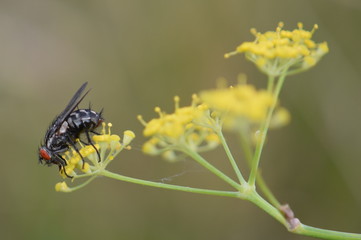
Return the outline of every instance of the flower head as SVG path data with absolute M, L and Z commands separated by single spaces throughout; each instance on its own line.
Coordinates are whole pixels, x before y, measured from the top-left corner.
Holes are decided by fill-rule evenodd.
M 270 93 L 265 90 L 256 90 L 253 85 L 241 84 L 236 85 L 235 87 L 223 88 L 201 91 L 200 96 L 201 100 L 211 109 L 220 114 L 226 128 L 236 128 L 245 124 L 259 124 L 265 120 L 269 109 L 274 104 L 278 101 Z
M 162 154 L 166 159 L 171 160 L 177 159 L 177 155 L 174 151 L 180 146 L 186 146 L 196 151 L 202 151 L 211 149 L 217 146 L 219 142 L 218 138 L 211 127 L 212 121 L 207 106 L 199 103 L 199 98 L 195 95 L 193 95 L 193 100 L 190 106 L 183 107 L 179 107 L 179 97 L 174 97 L 175 105 L 174 113 L 169 114 L 162 112 L 160 108 L 156 106 L 155 111 L 158 113 L 159 117 L 146 122 L 145 122 L 141 116 L 138 116 L 138 120 L 145 126 L 143 133 L 146 137 L 152 137 L 143 146 L 143 152 L 153 155 L 157 155 Z
M 60 170 L 60 175 L 64 177 L 70 176 L 74 179 L 85 177 L 96 176 L 98 172 L 106 168 L 106 167 L 114 158 L 118 153 L 124 149 L 130 149 L 129 145 L 135 136 L 133 132 L 129 130 L 124 132 L 123 141 L 117 134 L 111 134 L 112 123 L 105 124 L 103 121 L 102 126 L 101 134 L 92 136 L 92 139 L 94 143 L 94 146 L 90 145 L 83 146 L 79 141 L 80 146 L 79 153 L 76 150 L 72 149 L 66 152 L 63 157 L 68 164 Z M 73 191 L 73 188 L 68 187 L 65 182 L 60 182 L 55 185 L 56 191 L 69 192 Z
M 316 24 L 311 31 L 303 30 L 303 23 L 298 23 L 298 29 L 293 30 L 291 31 L 283 30 L 283 23 L 281 22 L 275 31 L 270 31 L 263 33 L 257 32 L 256 29 L 251 29 L 251 33 L 255 36 L 255 40 L 252 42 L 245 42 L 237 47 L 236 51 L 225 54 L 226 58 L 239 53 L 244 53 L 248 59 L 256 64 L 261 71 L 271 76 L 278 76 L 282 74 L 291 74 L 306 70 L 315 65 L 328 51 L 328 47 L 326 42 L 320 43 L 315 43 L 312 39 L 315 30 L 319 28 Z

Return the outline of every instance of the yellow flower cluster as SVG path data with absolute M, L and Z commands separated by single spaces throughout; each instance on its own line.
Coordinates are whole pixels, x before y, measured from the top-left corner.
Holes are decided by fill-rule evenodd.
M 258 91 L 251 85 L 240 84 L 236 86 L 228 88 L 221 89 L 207 90 L 200 93 L 200 97 L 203 102 L 208 106 L 213 109 L 220 112 L 225 112 L 230 115 L 242 116 L 249 119 L 251 121 L 258 122 L 263 121 L 267 113 L 268 108 L 276 101 L 271 94 L 264 90 Z
M 74 150 L 69 150 L 71 151 L 66 152 L 64 158 L 67 162 L 67 164 L 62 170 L 61 168 L 60 174 L 65 178 L 66 178 L 68 174 L 70 176 L 74 176 L 78 174 L 75 171 L 76 169 L 82 171 L 80 172 L 89 173 L 91 172 L 90 167 L 90 165 L 87 161 L 83 163 L 82 159 L 78 153 Z M 97 158 L 95 149 L 91 146 L 89 145 L 81 148 L 79 151 L 83 158 L 88 158 L 90 159 Z M 99 145 L 95 145 L 96 148 L 99 149 Z
M 223 127 L 231 130 L 244 131 L 248 134 L 255 129 L 259 129 L 261 123 L 265 121 L 271 107 L 278 103 L 276 98 L 270 93 L 264 90 L 257 91 L 252 85 L 239 84 L 234 87 L 224 88 L 220 88 L 212 90 L 202 91 L 199 97 L 193 94 L 193 100 L 191 106 L 179 107 L 179 97 L 175 97 L 175 109 L 174 113 L 169 114 L 162 112 L 160 108 L 156 106 L 155 110 L 160 116 L 147 122 L 146 123 L 140 115 L 138 119 L 144 126 L 143 134 L 150 138 L 143 146 L 143 152 L 152 155 L 162 155 L 164 158 L 172 161 L 177 159 L 177 151 L 181 151 L 185 147 L 194 151 L 199 152 L 210 150 L 216 148 L 220 143 L 219 134 Z M 270 127 L 280 127 L 289 122 L 290 116 L 287 110 L 283 108 L 277 107 L 270 122 Z
M 103 123 L 103 127 L 100 135 L 95 135 L 92 137 L 95 144 L 94 145 L 97 149 L 100 156 L 100 160 L 94 147 L 90 145 L 84 146 L 79 150 L 81 157 L 77 152 L 73 149 L 65 153 L 64 158 L 67 162 L 67 164 L 60 172 L 61 176 L 65 178 L 68 176 L 76 177 L 81 172 L 88 174 L 95 173 L 98 169 L 103 168 L 123 149 L 126 147 L 129 147 L 130 142 L 136 137 L 133 132 L 128 130 L 124 132 L 123 141 L 121 142 L 121 138 L 117 135 L 111 133 L 110 129 L 112 125 L 111 122 L 107 124 Z M 85 159 L 90 161 L 83 162 L 81 156 Z
M 316 24 L 310 32 L 303 29 L 303 24 L 299 22 L 298 27 L 299 28 L 292 31 L 283 30 L 283 23 L 281 22 L 275 31 L 270 31 L 263 33 L 258 32 L 254 29 L 251 29 L 251 33 L 257 38 L 252 42 L 245 42 L 237 47 L 236 51 L 225 54 L 226 58 L 239 53 L 245 53 L 246 57 L 257 65 L 261 71 L 271 76 L 278 76 L 282 74 L 288 73 L 290 74 L 305 70 L 315 65 L 328 51 L 328 47 L 326 42 L 320 43 L 315 43 L 312 39 L 313 34 L 318 27 Z
M 239 84 L 234 87 L 214 89 L 215 90 L 207 90 L 200 93 L 200 99 L 211 109 L 220 115 L 220 119 L 222 119 L 224 127 L 228 129 L 242 129 L 251 125 L 258 125 L 264 121 L 271 106 L 277 102 L 273 95 L 265 90 L 256 90 L 253 85 Z M 276 126 L 284 125 L 289 119 L 289 114 L 284 108 L 278 108 L 282 109 L 281 114 L 275 114 L 279 117 L 274 120 Z
M 162 154 L 165 159 L 172 160 L 176 160 L 177 156 L 173 147 L 186 146 L 196 151 L 205 151 L 218 146 L 219 142 L 218 136 L 214 132 L 211 127 L 212 121 L 207 106 L 203 104 L 198 104 L 199 100 L 197 96 L 193 94 L 193 100 L 191 106 L 179 107 L 179 97 L 174 97 L 175 105 L 175 109 L 174 113 L 169 114 L 162 112 L 160 108 L 156 106 L 155 110 L 159 115 L 159 117 L 153 119 L 146 123 L 141 116 L 138 116 L 139 121 L 145 126 L 143 133 L 146 137 L 152 137 L 143 146 L 143 151 L 148 154 L 155 155 Z

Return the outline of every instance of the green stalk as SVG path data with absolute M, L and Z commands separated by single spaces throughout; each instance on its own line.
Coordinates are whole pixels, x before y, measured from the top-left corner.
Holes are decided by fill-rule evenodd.
M 245 136 L 248 134 L 244 131 L 240 131 L 239 134 L 240 138 L 241 148 L 243 152 L 245 158 L 250 168 L 251 164 L 251 163 L 253 156 L 253 151 L 251 146 L 249 142 L 249 137 Z
M 239 191 L 241 190 L 241 185 L 236 182 L 225 174 L 219 170 L 211 164 L 200 155 L 198 153 L 187 148 L 183 148 L 180 150 L 194 159 L 194 160 L 214 174 L 227 183 Z
M 264 199 L 254 190 L 253 192 L 247 194 L 248 196 L 248 200 L 250 201 L 259 207 L 287 228 L 289 226 L 285 218 L 280 211 L 269 203 Z
M 161 188 L 165 189 L 181 191 L 186 192 L 202 194 L 211 195 L 230 197 L 234 197 L 243 199 L 245 198 L 244 194 L 238 193 L 240 192 L 231 191 L 227 191 L 213 190 L 197 188 L 182 186 L 162 183 L 139 179 L 125 176 L 111 172 L 107 170 L 102 171 L 97 174 L 100 175 L 114 179 L 127 182 L 153 187 Z
M 277 103 L 277 101 L 275 101 L 270 108 L 267 115 L 266 120 L 262 125 L 261 128 L 260 136 L 261 138 L 259 142 L 256 146 L 255 153 L 253 157 L 250 175 L 248 182 L 251 186 L 255 185 L 258 168 L 262 152 L 266 138 L 269 127 L 273 113 Z M 286 76 L 287 70 L 285 70 L 283 74 L 280 76 L 278 80 L 273 94 L 276 100 L 278 97 L 284 82 Z
M 179 191 L 202 194 L 219 196 L 239 198 L 240 199 L 247 200 L 253 203 L 270 215 L 287 228 L 290 228 L 286 220 L 279 210 L 273 206 L 261 197 L 255 190 L 251 190 L 250 185 L 248 188 L 244 187 L 249 190 L 244 193 L 241 193 L 237 191 L 225 191 L 205 189 L 181 186 L 149 181 L 125 176 L 119 174 L 113 173 L 107 170 L 102 170 L 96 175 L 101 175 L 107 177 L 118 180 L 147 186 Z M 323 239 L 338 240 L 361 240 L 361 234 L 349 233 L 323 229 L 313 227 L 301 224 L 294 229 L 289 231 L 297 234 L 319 238 Z M 91 177 L 90 181 L 94 179 Z
M 232 166 L 238 178 L 238 179 L 241 184 L 245 184 L 247 183 L 242 174 L 231 152 L 227 143 L 221 130 L 220 130 L 218 131 L 217 132 L 218 137 L 219 136 L 221 143 Z
M 278 208 L 282 205 L 281 204 L 274 195 L 267 185 L 261 173 L 260 169 L 259 168 L 257 174 L 256 179 L 257 179 L 256 183 L 259 188 L 266 198 L 274 207 Z M 241 147 L 244 154 L 246 160 L 249 166 L 250 167 L 251 167 L 252 157 L 252 152 L 251 147 L 249 143 L 248 138 L 245 137 L 243 132 L 240 132 L 240 137 Z
M 74 187 L 69 187 L 67 192 L 72 192 L 84 187 L 91 182 L 96 178 L 96 175 L 94 175 L 92 176 L 84 182 L 83 183 L 78 185 Z
M 293 230 L 291 230 L 291 232 L 302 235 L 307 236 L 316 237 L 316 238 L 332 240 L 357 240 L 355 239 L 361 240 L 361 234 L 342 232 L 337 231 L 322 229 L 313 227 L 302 224 L 301 224 Z
M 269 76 L 267 86 L 267 91 L 269 92 L 273 92 L 274 84 L 275 77 L 273 76 Z

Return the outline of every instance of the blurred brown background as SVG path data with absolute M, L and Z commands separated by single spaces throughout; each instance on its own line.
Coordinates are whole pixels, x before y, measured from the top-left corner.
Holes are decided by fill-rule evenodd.
M 315 22 L 320 26 L 314 37 L 317 42 L 328 41 L 330 52 L 316 67 L 305 73 L 289 78 L 281 94 L 281 101 L 292 113 L 292 121 L 289 126 L 271 133 L 261 162 L 265 178 L 280 200 L 290 203 L 300 220 L 309 225 L 346 231 L 361 232 L 361 127 L 361 50 L 361 4 L 359 0 L 308 1 L 266 0 L 219 1 L 110 1 L 1 0 L 0 5 L 0 108 L 1 113 L 0 228 L 1 239 L 152 239 L 161 240 L 206 239 L 210 240 L 267 239 L 311 239 L 288 233 L 280 224 L 250 203 L 231 199 L 148 188 L 103 178 L 98 179 L 82 190 L 69 194 L 54 192 L 54 184 L 61 180 L 55 166 L 50 168 L 38 165 L 37 149 L 49 123 L 65 106 L 74 92 L 83 82 L 88 81 L 92 90 L 83 103 L 87 107 L 89 100 L 97 111 L 104 106 L 106 119 L 114 124 L 113 131 L 121 134 L 123 130 L 131 129 L 137 134 L 132 151 L 125 152 L 110 166 L 111 170 L 130 176 L 176 184 L 229 189 L 223 183 L 187 158 L 174 165 L 153 157 L 143 156 L 139 149 L 143 141 L 141 125 L 136 121 L 136 114 L 142 114 L 146 120 L 156 116 L 152 109 L 158 105 L 170 112 L 173 108 L 172 96 L 179 95 L 183 104 L 189 104 L 191 94 L 214 86 L 217 77 L 225 77 L 233 84 L 238 73 L 246 73 L 250 82 L 260 87 L 265 86 L 265 77 L 241 55 L 225 60 L 223 54 L 233 50 L 240 42 L 252 40 L 249 28 L 256 27 L 259 31 L 274 30 L 280 20 L 285 22 L 285 29 L 294 29 L 298 21 L 302 21 L 306 29 L 311 29 Z M 207 156 L 213 164 L 230 173 L 229 164 L 222 164 L 223 152 L 219 149 Z M 234 152 L 240 157 L 237 142 L 228 134 Z

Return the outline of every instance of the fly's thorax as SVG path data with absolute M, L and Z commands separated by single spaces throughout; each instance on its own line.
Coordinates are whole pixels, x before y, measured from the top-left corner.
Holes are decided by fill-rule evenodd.
M 59 135 L 66 133 L 66 132 L 68 129 L 69 125 L 67 121 L 64 121 L 59 129 L 57 133 Z
M 67 143 L 67 136 L 64 134 L 55 134 L 49 138 L 46 143 L 47 149 L 48 149 L 55 152 L 64 152 L 68 150 L 69 148 L 68 144 Z

